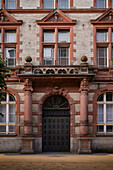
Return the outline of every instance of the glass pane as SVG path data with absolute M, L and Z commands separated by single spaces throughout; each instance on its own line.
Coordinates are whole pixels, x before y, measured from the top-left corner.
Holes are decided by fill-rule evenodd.
M 113 104 L 106 104 L 106 122 L 109 123 L 113 123 Z
M 0 132 L 6 132 L 6 126 L 0 126 Z
M 104 126 L 102 124 L 101 126 L 97 126 L 97 132 L 104 132 Z
M 112 101 L 112 92 L 107 92 L 106 95 L 106 101 Z
M 1 123 L 5 123 L 6 121 L 6 105 L 5 104 L 1 104 L 0 107 L 0 114 L 1 112 L 4 116 L 5 117 L 0 116 L 0 121 Z
M 106 8 L 106 0 L 96 0 L 96 7 L 99 8 Z
M 107 47 L 97 47 L 97 63 L 99 67 L 107 67 Z
M 11 104 L 9 104 L 9 122 L 12 123 L 10 122 L 15 122 L 15 116 L 16 106 Z
M 106 132 L 113 132 L 113 126 L 107 126 L 106 128 Z
M 0 0 L 0 10 L 2 6 L 2 0 Z
M 69 63 L 69 48 L 67 47 L 60 47 L 59 49 L 59 53 L 58 64 L 61 65 L 68 65 Z
M 9 94 L 9 101 L 15 101 L 15 97 L 13 95 Z
M 15 132 L 15 126 L 14 125 L 12 126 L 13 125 L 9 126 L 9 132 Z
M 16 31 L 5 31 L 5 42 L 16 42 Z
M 107 40 L 108 30 L 97 30 L 97 42 L 107 42 Z
M 98 101 L 103 101 L 104 94 L 103 94 L 99 95 L 99 96 L 97 100 Z
M 44 42 L 54 42 L 54 32 L 44 32 Z
M 62 9 L 66 9 L 69 8 L 69 0 L 58 0 L 58 8 Z
M 15 67 L 16 63 L 16 48 L 6 48 L 6 52 L 7 66 L 10 67 Z
M 69 42 L 69 32 L 61 31 L 59 32 L 58 33 L 58 42 Z
M 112 4 L 112 9 L 113 7 L 113 0 L 111 0 Z
M 8 9 L 16 9 L 17 7 L 17 0 L 5 0 L 5 8 Z
M 104 121 L 104 105 L 102 104 L 97 104 L 97 123 L 103 123 Z
M 46 48 L 45 46 L 44 51 L 44 65 L 54 65 L 54 48 L 50 48 L 48 47 Z
M 112 68 L 113 66 L 113 45 L 112 47 Z
M 43 3 L 43 8 L 48 9 L 53 9 L 54 7 L 54 0 L 44 0 Z

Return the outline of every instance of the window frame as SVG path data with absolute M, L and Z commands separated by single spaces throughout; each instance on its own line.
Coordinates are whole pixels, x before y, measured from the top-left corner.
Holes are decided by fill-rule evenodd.
M 15 0 L 17 1 L 16 4 L 16 9 L 9 9 L 5 8 L 5 0 L 2 0 L 2 6 L 1 4 L 2 9 L 11 10 L 15 10 L 20 8 L 20 0 Z
M 19 27 L 17 26 L 18 27 L 12 26 L 10 27 L 6 26 L 2 26 L 4 27 L 0 27 L 1 33 L 1 40 L 0 44 L 2 55 L 2 59 L 5 60 L 6 59 L 5 56 L 5 49 L 8 48 L 16 48 L 16 56 L 15 60 L 17 61 L 19 58 L 19 49 L 18 51 L 19 47 Z M 5 33 L 6 29 L 8 31 L 13 31 L 11 30 L 16 31 L 16 42 L 5 42 Z M 9 67 L 11 68 L 15 68 L 16 67 L 16 63 L 13 67 Z
M 98 0 L 94 0 L 94 8 L 101 9 L 112 8 L 112 0 L 106 0 L 106 8 L 97 8 L 97 6 L 96 1 Z
M 109 135 L 113 135 L 113 132 L 107 132 L 106 128 L 107 130 L 107 126 L 113 126 L 113 123 L 107 123 L 107 120 L 106 115 L 107 117 L 106 108 L 107 103 L 108 104 L 112 104 L 112 108 L 113 106 L 113 92 L 111 91 L 107 91 L 103 93 L 102 92 L 99 96 L 98 94 L 97 100 L 98 98 L 102 93 L 103 95 L 103 101 L 97 101 L 97 107 L 98 109 L 98 105 L 103 105 L 103 123 L 98 123 L 97 121 L 97 128 L 99 126 L 103 126 L 104 131 L 102 132 L 98 132 L 98 129 L 97 131 L 97 135 L 107 135 L 105 134 Z M 112 101 L 108 101 L 106 100 L 106 96 L 107 92 L 112 92 Z
M 103 68 L 112 67 L 113 63 L 112 65 L 112 49 L 113 45 L 112 38 L 112 34 L 113 26 L 112 25 L 110 26 L 111 25 L 107 26 L 106 23 L 104 26 L 100 25 L 101 26 L 94 26 L 94 64 L 100 68 Z M 105 67 L 99 67 L 97 64 L 97 46 L 107 46 L 108 48 L 107 64 L 107 66 Z M 108 32 L 108 41 L 106 42 L 98 42 L 96 41 L 97 35 L 97 30 L 106 30 L 107 28 Z
M 15 101 L 9 101 L 9 97 L 10 93 L 6 93 L 6 101 L 1 101 L 1 105 L 5 105 L 6 107 L 5 106 L 6 110 L 6 121 L 2 123 L 3 122 L 0 122 L 0 126 L 6 126 L 6 132 L 0 132 L 0 135 L 5 134 L 3 135 L 12 134 L 16 134 L 16 98 Z M 13 122 L 9 122 L 9 107 L 10 103 L 11 105 L 15 105 L 15 121 Z M 9 126 L 15 126 L 15 132 L 9 132 Z M 15 96 L 11 94 L 14 98 L 15 98 Z
M 70 26 L 65 27 L 59 26 L 52 26 L 44 27 L 42 26 L 40 30 L 40 36 L 41 34 L 40 39 L 40 48 L 41 46 L 40 51 L 40 58 L 41 56 L 40 61 L 40 62 L 43 66 L 44 65 L 43 62 L 43 47 L 46 46 L 51 47 L 49 46 L 54 46 L 54 65 L 50 65 L 52 66 L 56 65 L 59 66 L 58 61 L 58 48 L 59 46 L 62 47 L 60 46 L 67 47 L 68 45 L 69 49 L 69 64 L 67 65 L 70 65 L 72 56 L 71 48 L 73 48 L 73 42 L 72 44 L 73 40 L 73 37 L 71 36 L 73 27 L 68 27 Z M 49 42 L 51 43 L 47 42 L 43 42 L 43 35 L 42 37 L 44 30 L 49 31 L 54 30 L 54 42 Z M 63 31 L 65 30 L 66 32 L 66 30 L 69 31 L 69 42 L 58 42 L 58 30 Z
M 67 10 L 71 8 L 73 8 L 73 0 L 69 0 L 69 8 L 65 8 Z M 59 8 L 58 7 L 58 0 L 54 0 L 54 8 L 51 9 Z M 47 8 L 44 8 L 43 1 L 45 0 L 40 0 L 40 6 L 41 8 L 45 9 Z M 64 8 L 62 9 L 64 10 Z M 61 9 L 61 8 L 60 7 L 60 9 Z

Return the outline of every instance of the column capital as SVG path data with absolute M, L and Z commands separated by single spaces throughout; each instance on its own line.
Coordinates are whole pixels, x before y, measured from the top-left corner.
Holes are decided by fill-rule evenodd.
M 81 92 L 84 91 L 88 92 L 89 90 L 88 82 L 87 78 L 84 78 L 81 82 L 79 91 Z
M 33 90 L 32 85 L 32 81 L 30 79 L 26 79 L 25 81 L 23 90 L 25 91 L 29 91 L 32 92 Z

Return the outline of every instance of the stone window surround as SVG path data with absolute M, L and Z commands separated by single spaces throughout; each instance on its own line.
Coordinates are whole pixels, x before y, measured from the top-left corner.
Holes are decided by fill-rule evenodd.
M 113 44 L 112 39 L 112 34 L 113 26 L 111 25 L 112 26 L 105 24 L 107 25 L 101 26 L 102 25 L 98 26 L 94 26 L 94 56 L 96 64 L 97 66 L 97 45 L 100 46 L 104 46 L 102 47 L 107 46 L 108 50 L 108 56 L 107 57 L 108 63 L 107 67 L 112 67 L 112 48 Z M 98 29 L 99 30 L 106 30 L 104 29 L 108 30 L 108 41 L 106 42 L 97 42 L 96 39 L 97 33 L 96 35 Z
M 69 0 L 69 8 L 73 8 L 73 0 Z M 55 2 L 55 7 L 53 8 L 58 8 L 58 0 L 54 0 Z M 40 0 L 40 7 L 43 8 L 43 1 L 45 0 Z
M 5 10 L 5 0 L 2 0 L 2 6 L 1 4 L 3 10 L 4 8 Z M 20 0 L 17 0 L 17 10 L 20 6 Z M 9 10 L 9 9 L 8 8 L 8 10 Z M 12 9 L 11 8 L 11 10 L 12 10 Z
M 2 26 L 4 27 L 0 26 L 1 34 L 1 43 L 0 44 L 1 48 L 1 52 L 3 52 L 2 57 L 4 61 L 5 57 L 5 47 L 7 47 L 7 48 L 11 46 L 16 47 L 16 60 L 18 60 L 19 56 L 19 49 L 18 51 L 19 47 L 19 27 L 17 26 Z M 14 30 L 12 31 L 16 31 L 16 42 L 5 42 L 5 32 L 6 30 L 10 31 Z
M 105 8 L 112 8 L 112 0 L 106 0 L 107 5 L 106 3 L 106 5 L 107 7 Z M 96 1 L 98 0 L 94 0 L 94 8 L 96 8 Z
M 40 33 L 41 31 L 40 36 L 40 48 L 41 46 L 40 51 L 40 63 L 43 64 L 43 46 L 46 45 L 53 45 L 54 47 L 54 58 L 55 64 L 53 65 L 57 65 L 58 63 L 58 56 L 57 58 L 58 54 L 58 45 L 64 45 L 62 46 L 68 45 L 70 49 L 69 52 L 69 64 L 71 63 L 71 59 L 73 54 L 72 55 L 72 50 L 71 50 L 73 47 L 73 43 L 72 43 L 73 41 L 71 40 L 72 38 L 72 26 L 68 27 L 70 26 L 64 26 L 66 27 L 60 26 L 46 26 L 48 27 L 44 26 L 45 27 L 41 26 L 40 29 Z M 55 42 L 48 44 L 50 43 L 44 43 L 43 40 L 43 31 L 46 30 L 54 30 L 54 32 Z M 70 35 L 70 41 L 70 42 L 61 43 L 59 42 L 58 44 L 58 30 L 63 30 L 61 31 L 65 30 L 69 31 Z
M 103 132 L 98 132 L 97 130 L 97 134 L 113 134 L 113 132 L 107 132 L 107 126 L 113 126 L 113 123 L 108 123 L 106 122 L 107 118 L 106 119 L 107 114 L 106 109 L 106 105 L 108 104 L 112 105 L 111 104 L 113 105 L 113 101 L 106 101 L 106 92 L 102 93 L 98 96 L 98 97 L 102 94 L 103 94 L 103 101 L 97 101 L 97 105 L 101 104 L 101 105 L 105 106 L 103 107 L 104 109 L 104 113 L 103 111 L 104 119 L 104 123 L 97 123 L 97 126 L 103 126 L 104 130 Z M 112 99 L 113 97 L 113 92 L 112 94 Z M 107 92 L 109 92 L 108 90 Z

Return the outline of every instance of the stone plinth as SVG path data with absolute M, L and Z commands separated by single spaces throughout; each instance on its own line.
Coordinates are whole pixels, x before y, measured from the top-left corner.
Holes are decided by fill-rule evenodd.
M 79 137 L 78 140 L 78 152 L 79 154 L 83 154 L 86 153 L 84 154 L 88 153 L 92 153 L 91 148 L 91 138 L 87 137 Z
M 29 136 L 25 137 L 22 137 L 22 148 L 21 153 L 28 154 L 29 154 L 32 153 L 30 154 L 34 153 L 34 138 L 32 137 L 27 137 Z

